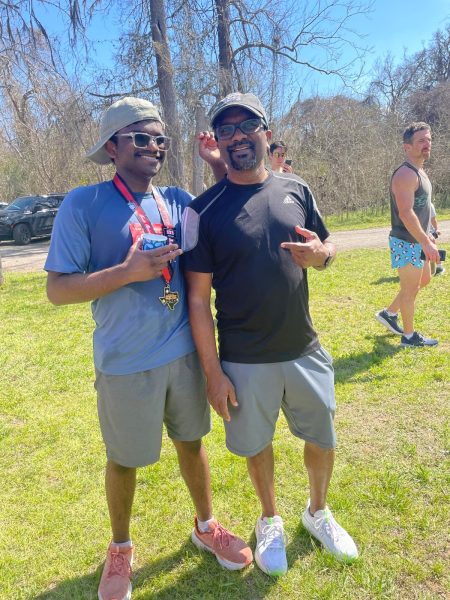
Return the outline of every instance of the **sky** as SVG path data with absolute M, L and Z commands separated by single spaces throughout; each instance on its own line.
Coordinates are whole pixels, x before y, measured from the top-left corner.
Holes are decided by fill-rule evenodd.
M 365 70 L 367 74 L 378 58 L 382 59 L 389 51 L 399 63 L 402 59 L 404 50 L 410 55 L 429 45 L 434 32 L 450 24 L 450 0 L 373 0 L 373 9 L 370 14 L 357 16 L 351 22 L 352 28 L 365 37 L 360 41 L 364 46 L 372 48 L 365 58 Z M 102 17 L 98 17 L 91 28 L 89 37 L 96 41 L 94 48 L 94 57 L 101 62 L 106 63 L 111 55 L 117 29 L 113 22 L 106 23 Z M 315 93 L 324 94 L 337 92 L 341 86 L 340 80 L 334 77 L 310 73 L 305 81 L 303 75 L 300 85 L 304 86 L 304 94 L 309 95 Z M 61 22 L 48 13 L 41 13 L 45 26 L 49 26 L 50 30 L 57 33 Z M 360 79 L 354 90 L 363 94 L 369 80 L 367 76 Z M 343 55 L 343 60 L 349 60 L 351 53 Z
M 396 63 L 401 61 L 405 49 L 409 56 L 421 50 L 424 46 L 428 46 L 434 33 L 450 23 L 450 0 L 374 0 L 372 10 L 369 14 L 357 16 L 352 22 L 352 28 L 365 37 L 360 41 L 364 46 L 372 48 L 365 57 L 365 71 L 368 72 L 374 65 L 378 58 L 383 59 L 389 51 L 394 57 Z M 339 81 L 332 77 L 315 75 L 309 78 L 311 89 L 316 88 L 319 93 L 327 93 L 340 85 Z M 366 86 L 367 79 L 362 77 L 356 90 L 362 92 Z
M 365 29 L 367 26 L 369 44 L 374 46 L 375 51 L 390 51 L 394 54 L 401 56 L 403 48 L 407 48 L 409 52 L 421 50 L 423 42 L 428 42 L 436 30 L 441 29 L 450 22 L 450 0 L 374 0 L 374 11 L 365 19 L 366 25 L 362 23 L 358 26 Z

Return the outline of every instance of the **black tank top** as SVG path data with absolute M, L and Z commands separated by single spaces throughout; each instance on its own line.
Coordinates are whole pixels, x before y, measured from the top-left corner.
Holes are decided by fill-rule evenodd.
M 394 172 L 391 177 L 390 192 L 391 224 L 390 236 L 395 237 L 410 242 L 417 243 L 417 241 L 408 231 L 400 218 L 397 204 L 392 189 L 392 179 L 397 171 L 402 167 L 405 166 L 413 170 L 417 175 L 419 182 L 418 188 L 415 192 L 413 210 L 417 217 L 423 230 L 428 233 L 430 227 L 432 187 L 428 177 L 422 177 L 418 169 L 408 162 L 403 162 Z

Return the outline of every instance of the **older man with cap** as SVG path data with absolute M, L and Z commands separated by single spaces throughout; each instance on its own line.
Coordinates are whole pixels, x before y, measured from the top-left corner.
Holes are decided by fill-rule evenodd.
M 156 462 L 160 456 L 163 422 L 176 449 L 181 472 L 189 490 L 197 513 L 191 539 L 200 548 L 212 552 L 223 567 L 230 569 L 241 569 L 252 561 L 251 549 L 213 518 L 208 461 L 201 439 L 210 429 L 210 417 L 203 376 L 195 349 L 188 320 L 183 279 L 180 269 L 180 218 L 192 195 L 176 187 L 154 187 L 153 179 L 161 169 L 171 142 L 164 132 L 164 124 L 156 107 L 146 100 L 128 97 L 113 104 L 105 113 L 101 122 L 99 141 L 86 155 L 97 164 L 113 163 L 116 171 L 112 181 L 74 189 L 66 197 L 57 216 L 45 268 L 48 272 L 47 294 L 51 302 L 60 305 L 90 301 L 95 322 L 94 351 L 98 413 L 107 456 L 106 491 L 112 534 L 98 593 L 99 600 L 123 600 L 131 597 L 131 571 L 133 548 L 130 536 L 130 520 L 136 481 L 136 468 Z
M 287 568 L 283 522 L 276 505 L 274 486 L 274 459 L 272 443 L 280 408 L 284 413 L 292 434 L 305 441 L 304 458 L 309 477 L 310 497 L 301 519 L 306 529 L 340 560 L 352 560 L 359 554 L 352 538 L 336 521 L 325 503 L 334 461 L 335 434 L 333 423 L 335 407 L 332 359 L 320 344 L 310 318 L 308 302 L 307 268 L 326 269 L 332 264 L 335 250 L 309 188 L 303 180 L 292 174 L 268 172 L 263 165 L 271 135 L 265 111 L 258 98 L 251 94 L 234 93 L 221 100 L 211 111 L 211 121 L 220 155 L 227 165 L 228 175 L 192 202 L 183 219 L 185 259 L 192 331 L 206 377 L 209 402 L 225 422 L 227 448 L 232 452 L 247 459 L 248 470 L 262 509 L 256 524 L 256 563 L 266 574 L 276 576 L 284 574 Z M 210 302 L 211 286 L 215 289 L 220 353 L 216 349 Z

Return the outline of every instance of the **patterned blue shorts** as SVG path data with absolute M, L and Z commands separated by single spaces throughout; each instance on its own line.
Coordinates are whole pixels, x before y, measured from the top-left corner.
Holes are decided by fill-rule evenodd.
M 391 255 L 391 266 L 396 269 L 404 267 L 409 263 L 417 268 L 422 269 L 424 265 L 424 261 L 420 257 L 422 246 L 418 243 L 413 243 L 390 236 L 389 239 L 389 243 Z

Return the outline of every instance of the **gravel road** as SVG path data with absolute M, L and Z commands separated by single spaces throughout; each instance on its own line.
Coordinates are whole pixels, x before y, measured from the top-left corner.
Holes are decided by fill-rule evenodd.
M 13 271 L 31 272 L 42 270 L 48 252 L 49 242 L 49 238 L 44 240 L 38 240 L 32 241 L 28 246 L 18 246 L 11 242 L 0 242 L 0 259 L 1 257 L 4 272 Z M 330 238 L 336 245 L 339 250 L 344 250 L 358 248 L 387 248 L 387 241 L 389 228 L 373 228 L 363 230 L 343 231 L 332 233 Z M 450 220 L 439 222 L 441 232 L 440 243 L 450 243 Z

